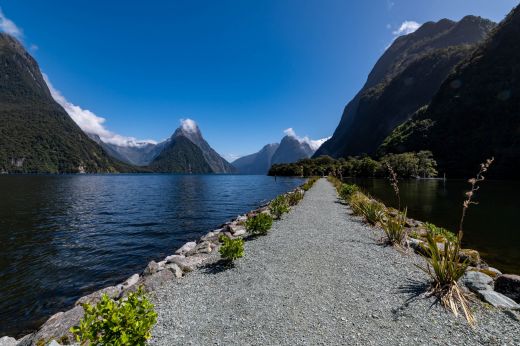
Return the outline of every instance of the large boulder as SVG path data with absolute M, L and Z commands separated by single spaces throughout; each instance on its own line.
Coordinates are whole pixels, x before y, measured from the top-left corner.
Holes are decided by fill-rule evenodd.
M 84 314 L 84 309 L 80 306 L 75 306 L 74 308 L 65 312 L 60 312 L 54 315 L 50 318 L 40 327 L 38 331 L 32 334 L 31 336 L 20 341 L 19 346 L 26 346 L 44 343 L 45 345 L 52 340 L 58 340 L 62 343 L 73 342 L 75 337 L 70 332 L 70 328 L 78 324 Z
M 154 291 L 161 287 L 165 283 L 174 280 L 175 276 L 171 270 L 162 270 L 151 275 L 145 276 L 140 279 L 138 286 L 142 286 L 147 292 Z
M 6 336 L 0 338 L 0 346 L 14 346 L 17 344 L 17 340 L 14 338 Z
M 152 275 L 161 270 L 158 264 L 158 263 L 152 260 L 152 261 L 149 262 L 147 266 L 144 270 L 143 272 L 143 276 L 147 276 Z
M 520 305 L 511 299 L 495 291 L 491 290 L 481 290 L 483 291 L 478 291 L 478 295 L 485 301 L 495 307 L 505 309 L 513 309 L 517 310 L 520 309 Z
M 175 254 L 179 255 L 183 255 L 190 251 L 191 250 L 197 246 L 196 242 L 192 241 L 193 242 L 188 242 L 183 245 L 182 247 L 175 251 Z
M 184 272 L 190 272 L 194 270 L 208 260 L 209 258 L 207 255 L 198 254 L 191 256 L 187 257 L 181 256 L 169 256 L 167 259 L 168 262 L 177 264 L 182 270 Z
M 478 292 L 484 290 L 492 290 L 493 278 L 485 274 L 478 271 L 467 271 L 461 279 L 465 286 L 469 289 L 474 292 Z
M 495 290 L 514 300 L 518 303 L 520 303 L 520 276 L 511 274 L 505 274 L 497 277 L 495 284 Z
M 213 249 L 212 243 L 208 241 L 202 241 L 202 242 L 198 244 L 193 248 L 187 252 L 185 254 L 186 257 L 191 256 L 202 253 L 211 253 Z
M 110 286 L 105 288 L 104 288 L 82 297 L 77 300 L 75 304 L 76 306 L 87 303 L 91 305 L 94 305 L 98 303 L 103 295 L 104 294 L 108 295 L 109 298 L 113 298 L 114 299 L 118 298 L 121 292 L 121 286 Z

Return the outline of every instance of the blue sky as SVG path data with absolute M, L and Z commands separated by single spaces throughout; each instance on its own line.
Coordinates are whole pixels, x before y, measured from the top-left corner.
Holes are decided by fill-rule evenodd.
M 37 60 L 54 87 L 72 104 L 82 108 L 74 108 L 88 125 L 116 134 L 144 139 L 162 140 L 169 137 L 178 126 L 180 118 L 191 118 L 197 122 L 209 143 L 226 158 L 253 153 L 267 143 L 279 141 L 285 129 L 292 128 L 299 135 L 316 139 L 330 136 L 339 122 L 344 106 L 360 88 L 374 63 L 393 39 L 404 21 L 422 23 L 443 18 L 458 19 L 468 14 L 479 15 L 499 22 L 519 2 L 506 0 L 392 0 L 351 1 L 347 0 L 234 0 L 135 1 L 55 0 L 0 0 L 2 14 L 0 26 L 9 31 L 18 28 L 17 34 Z M 88 124 L 90 116 L 106 118 L 104 123 Z

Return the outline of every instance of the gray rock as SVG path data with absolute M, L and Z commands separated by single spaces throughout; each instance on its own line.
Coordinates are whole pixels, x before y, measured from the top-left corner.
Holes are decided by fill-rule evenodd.
M 218 229 L 207 233 L 205 236 L 201 237 L 201 241 L 208 241 L 214 243 L 218 243 L 218 239 L 220 234 L 223 230 L 224 229 Z
M 52 340 L 47 346 L 63 346 L 56 341 L 57 340 Z
M 247 220 L 247 216 L 243 215 L 239 216 L 238 216 L 236 220 L 238 222 L 246 222 Z
M 467 288 L 474 292 L 478 292 L 484 290 L 492 290 L 493 278 L 483 273 L 476 271 L 467 271 L 464 275 L 461 280 Z
M 192 249 L 185 254 L 186 257 L 201 253 L 211 253 L 213 248 L 212 249 L 211 243 L 207 241 L 204 241 L 198 244 Z
M 132 286 L 136 284 L 139 280 L 139 274 L 134 274 L 126 280 L 122 285 L 122 290 L 127 289 Z
M 193 242 L 188 242 L 183 245 L 182 247 L 175 251 L 175 254 L 179 255 L 183 255 L 191 250 L 197 246 L 196 242 L 192 241 Z
M 496 274 L 496 276 L 502 275 L 502 272 L 497 269 L 493 267 L 486 267 L 485 269 L 491 272 Z
M 171 270 L 163 270 L 150 275 L 146 276 L 141 279 L 139 285 L 140 286 L 142 285 L 146 291 L 151 292 L 149 291 L 154 291 L 161 287 L 165 283 L 170 281 L 176 278 Z
M 426 245 L 424 241 L 418 239 L 412 238 L 408 238 L 407 241 L 408 246 L 413 249 L 416 253 L 424 255 L 426 255 L 425 245 L 426 247 Z
M 483 290 L 478 292 L 479 296 L 485 301 L 497 308 L 510 309 L 520 309 L 520 305 L 511 299 L 495 291 L 491 290 Z
M 36 333 L 32 334 L 31 336 L 20 341 L 18 345 L 24 346 L 27 345 L 34 345 L 41 341 L 46 342 L 53 339 L 60 340 L 66 339 L 71 343 L 74 339 L 72 333 L 70 333 L 70 328 L 78 324 L 84 314 L 84 310 L 81 306 L 77 306 L 72 309 L 65 312 L 60 312 L 54 315 L 45 322 Z
M 234 237 L 239 237 L 245 235 L 247 233 L 245 228 L 242 228 L 236 231 L 233 234 Z
M 6 336 L 0 338 L 0 346 L 14 346 L 17 344 L 17 340 L 14 338 Z
M 147 276 L 152 275 L 159 271 L 159 265 L 153 260 L 149 262 L 147 266 L 144 270 L 143 272 L 143 276 Z
M 165 268 L 171 271 L 173 271 L 172 272 L 176 278 L 181 278 L 183 274 L 183 272 L 182 270 L 177 264 L 173 263 L 169 263 L 171 264 L 167 264 Z
M 82 297 L 77 300 L 75 304 L 76 306 L 87 303 L 93 305 L 97 304 L 100 301 L 103 294 L 107 294 L 110 298 L 118 298 L 121 292 L 121 287 L 114 286 L 110 286 L 94 292 L 88 295 Z
M 175 263 L 176 260 L 184 259 L 186 257 L 183 255 L 173 255 L 166 257 L 165 260 L 167 264 L 170 263 Z
M 194 270 L 201 265 L 207 260 L 208 260 L 208 256 L 205 256 L 201 254 L 197 254 L 192 256 L 186 257 L 176 257 L 172 258 L 170 262 L 176 264 L 181 268 L 183 272 L 190 272 Z
M 157 263 L 158 265 L 158 269 L 159 271 L 164 270 L 167 262 L 165 261 L 167 260 L 162 260 L 164 261 L 161 261 Z
M 498 277 L 495 282 L 495 290 L 516 301 L 516 302 L 520 302 L 520 275 L 505 274 Z
M 230 233 L 232 233 L 234 235 L 238 232 L 242 231 L 243 229 L 245 232 L 245 227 L 243 225 L 239 225 L 235 223 L 232 223 L 228 225 L 228 229 Z

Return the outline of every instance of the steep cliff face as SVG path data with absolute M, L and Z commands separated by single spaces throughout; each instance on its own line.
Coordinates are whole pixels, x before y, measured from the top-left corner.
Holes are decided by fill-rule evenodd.
M 111 159 L 98 144 L 93 141 L 78 127 L 61 106 L 56 103 L 52 97 L 36 62 L 16 39 L 6 34 L 0 33 L 0 172 L 15 173 L 48 173 L 115 172 L 129 169 L 123 165 Z
M 373 153 L 391 131 L 397 126 L 410 118 L 417 109 L 429 102 L 443 81 L 452 70 L 455 65 L 468 56 L 475 44 L 481 42 L 495 25 L 492 21 L 473 16 L 468 16 L 457 22 L 444 19 L 436 23 L 432 22 L 425 23 L 414 33 L 397 38 L 378 61 L 369 75 L 362 89 L 346 107 L 341 120 L 332 138 L 321 146 L 314 156 L 327 155 L 343 157 L 365 153 Z
M 414 115 L 413 119 L 398 127 L 385 141 L 380 150 L 382 152 L 394 152 L 427 149 L 431 150 L 438 162 L 440 172 L 447 172 L 448 176 L 468 176 L 474 172 L 485 158 L 496 156 L 496 161 L 490 171 L 490 176 L 505 178 L 517 178 L 520 164 L 520 7 L 516 7 L 508 16 L 476 50 L 445 80 L 428 107 L 423 108 Z

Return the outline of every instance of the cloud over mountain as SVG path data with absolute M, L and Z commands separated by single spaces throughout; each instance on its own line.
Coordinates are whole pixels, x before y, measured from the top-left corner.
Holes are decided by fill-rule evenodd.
M 292 137 L 296 139 L 301 143 L 306 143 L 310 146 L 312 150 L 316 151 L 322 144 L 330 138 L 331 137 L 321 138 L 323 139 L 313 140 L 308 137 L 309 136 L 302 137 L 298 136 L 295 132 L 293 128 L 289 128 L 283 131 L 288 136 Z

